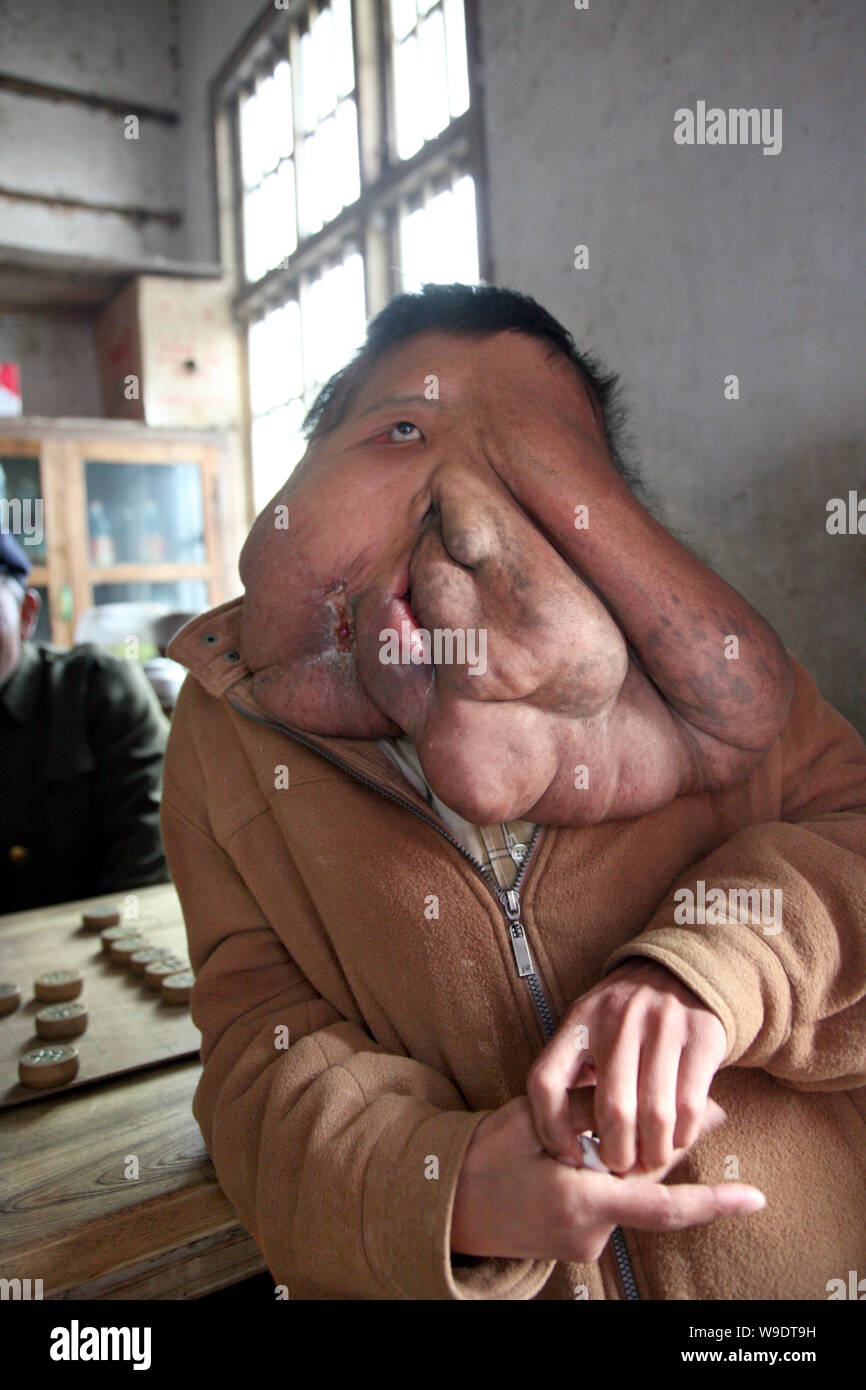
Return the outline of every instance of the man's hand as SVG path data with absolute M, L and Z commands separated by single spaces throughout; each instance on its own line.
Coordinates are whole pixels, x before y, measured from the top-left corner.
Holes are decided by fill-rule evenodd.
M 712 1186 L 680 1184 L 665 1188 L 661 1180 L 684 1154 L 679 1149 L 665 1167 L 650 1171 L 637 1167 L 625 1176 L 614 1176 L 562 1164 L 545 1153 L 537 1138 L 528 1099 L 520 1096 L 485 1117 L 478 1126 L 464 1158 L 452 1212 L 451 1251 L 476 1256 L 584 1262 L 597 1260 L 616 1225 L 667 1232 L 709 1222 L 721 1216 L 755 1211 L 766 1205 L 762 1194 L 754 1187 L 728 1182 Z M 579 1131 L 592 1127 L 592 1099 L 588 1089 L 571 1094 L 572 1123 Z M 726 1118 L 720 1107 L 710 1100 L 698 1124 L 699 1134 L 714 1128 Z
M 710 1084 L 727 1051 L 726 1033 L 719 1019 L 670 972 L 650 961 L 631 959 L 570 1006 L 557 1031 L 530 1069 L 526 1091 L 538 1137 L 548 1154 L 566 1164 L 580 1164 L 581 1149 L 570 1106 L 576 1088 L 595 1086 L 591 1125 L 600 1138 L 600 1156 L 611 1171 L 622 1175 L 639 1164 L 648 1170 L 670 1165 L 675 1151 L 687 1149 L 697 1137 L 706 1110 Z

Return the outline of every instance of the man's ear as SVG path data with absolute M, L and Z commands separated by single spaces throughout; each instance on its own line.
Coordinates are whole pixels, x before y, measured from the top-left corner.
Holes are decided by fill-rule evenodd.
M 34 589 L 28 587 L 23 598 L 21 608 L 21 639 L 28 639 L 35 630 L 42 603 L 39 593 Z

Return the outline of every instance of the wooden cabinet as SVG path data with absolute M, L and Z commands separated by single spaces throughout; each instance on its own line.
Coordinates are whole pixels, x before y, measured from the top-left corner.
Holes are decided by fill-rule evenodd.
M 122 602 L 163 603 L 168 610 L 200 611 L 238 594 L 237 556 L 249 525 L 236 439 L 230 432 L 156 430 L 125 422 L 85 420 L 42 420 L 24 417 L 0 423 L 0 528 L 14 532 L 34 564 L 30 582 L 42 594 L 43 608 L 35 638 L 66 646 L 73 644 L 76 623 L 87 609 L 101 604 Z

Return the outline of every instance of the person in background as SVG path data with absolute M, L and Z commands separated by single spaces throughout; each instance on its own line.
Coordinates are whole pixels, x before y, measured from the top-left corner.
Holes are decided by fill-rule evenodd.
M 172 611 L 164 614 L 155 619 L 152 626 L 152 637 L 157 649 L 158 655 L 143 663 L 143 670 L 158 698 L 164 714 L 170 721 L 186 672 L 184 668 L 166 656 L 166 647 L 176 632 L 197 614 L 189 611 Z
M 169 877 L 160 836 L 159 817 L 163 757 L 169 728 L 153 690 L 135 662 L 118 659 L 89 643 L 66 651 L 27 640 L 34 631 L 40 607 L 39 594 L 27 584 L 32 565 L 14 536 L 0 533 L 0 760 L 3 790 L 0 796 L 0 914 L 168 881 Z

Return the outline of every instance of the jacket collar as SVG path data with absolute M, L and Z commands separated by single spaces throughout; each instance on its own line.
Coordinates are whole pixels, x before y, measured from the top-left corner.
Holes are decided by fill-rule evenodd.
M 42 663 L 38 647 L 28 641 L 22 641 L 19 660 L 17 665 L 0 690 L 0 705 L 8 717 L 18 723 L 26 724 L 31 717 L 39 693 L 42 670 Z
M 258 706 L 250 690 L 253 674 L 242 658 L 240 647 L 240 629 L 243 598 L 239 597 L 211 609 L 187 622 L 173 637 L 166 648 L 166 655 L 183 666 L 215 698 L 225 698 L 235 709 L 239 708 L 256 718 L 274 723 L 273 718 Z M 320 736 L 283 724 L 285 729 L 329 759 L 366 778 L 382 790 L 390 791 L 422 810 L 428 818 L 448 829 L 427 802 L 408 781 L 374 739 L 364 740 Z

